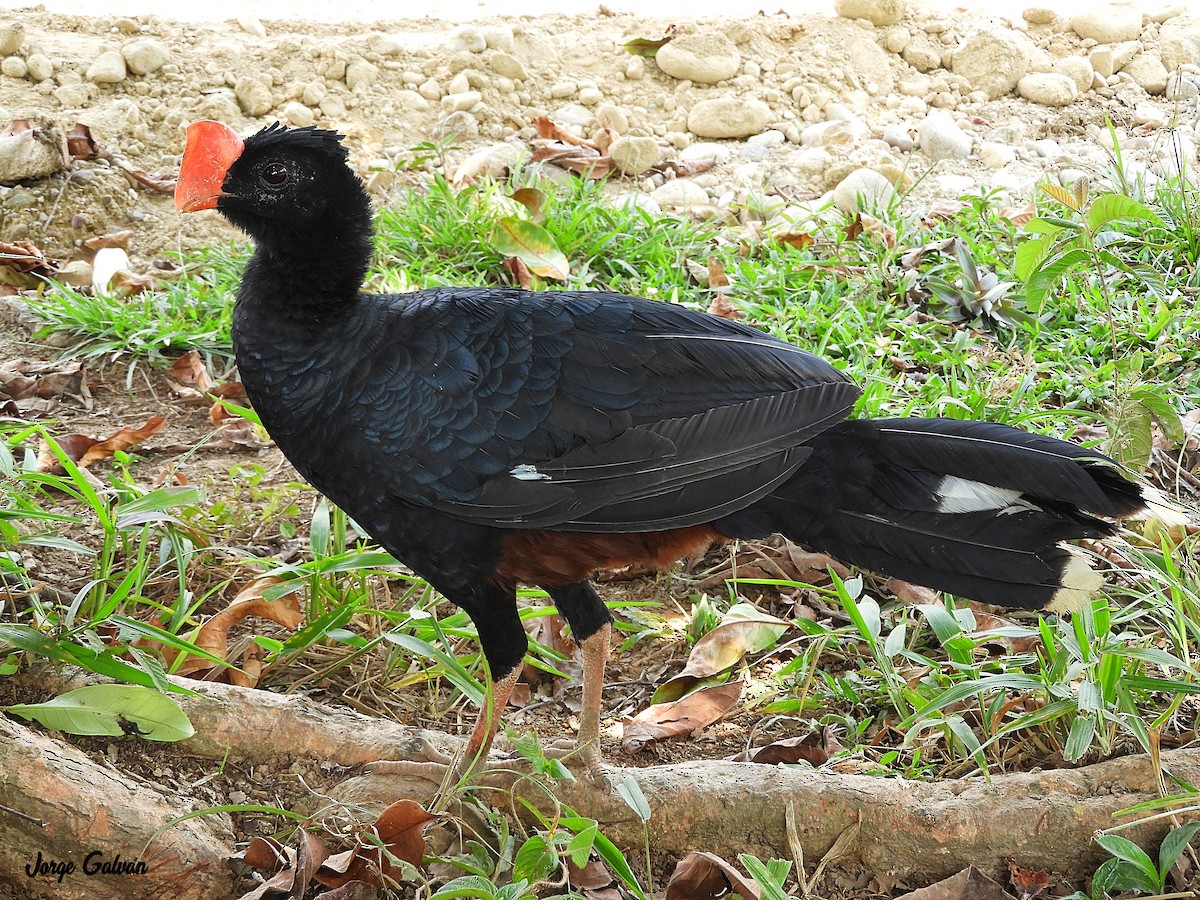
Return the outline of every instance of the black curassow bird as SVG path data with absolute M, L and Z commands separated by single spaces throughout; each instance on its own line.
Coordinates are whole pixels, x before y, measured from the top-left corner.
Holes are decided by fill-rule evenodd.
M 1162 501 L 1102 455 L 1062 441 L 995 424 L 945 419 L 847 420 L 859 392 L 847 376 L 816 356 L 745 325 L 668 304 L 604 292 L 531 292 L 501 288 L 440 288 L 390 296 L 360 292 L 372 249 L 372 206 L 336 132 L 273 125 L 243 140 L 224 124 L 204 120 L 189 127 L 175 201 L 182 212 L 214 208 L 256 241 L 236 299 L 233 337 L 241 379 L 269 434 L 304 478 L 474 620 L 494 684 L 468 743 L 466 760 L 485 759 L 528 644 L 514 597 L 519 583 L 545 588 L 584 649 L 583 705 L 577 747 L 593 778 L 600 778 L 599 713 L 612 618 L 587 578 L 598 570 L 629 565 L 664 566 L 719 539 L 782 535 L 851 564 L 988 603 L 1030 610 L 1066 610 L 1080 605 L 1103 580 L 1068 542 L 1112 533 L 1108 518 L 1135 516 Z

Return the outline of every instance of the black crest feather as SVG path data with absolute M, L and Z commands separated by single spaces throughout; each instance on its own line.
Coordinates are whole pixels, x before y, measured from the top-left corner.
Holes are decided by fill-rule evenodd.
M 276 122 L 248 137 L 245 142 L 246 146 L 261 150 L 281 145 L 306 148 L 328 154 L 342 160 L 348 159 L 348 150 L 341 142 L 345 136 L 335 131 L 309 126 L 298 128 L 290 128 Z

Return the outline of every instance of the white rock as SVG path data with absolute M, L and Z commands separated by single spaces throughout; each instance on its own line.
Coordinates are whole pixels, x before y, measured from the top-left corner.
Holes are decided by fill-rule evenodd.
M 1192 100 L 1200 97 L 1200 78 L 1194 75 L 1185 75 L 1181 73 L 1171 73 L 1166 90 L 1166 98 L 1171 101 Z
M 1167 112 L 1154 103 L 1144 102 L 1136 105 L 1133 114 L 1134 125 L 1145 124 L 1160 127 L 1166 122 Z
M 509 53 L 500 51 L 488 55 L 488 66 L 497 74 L 515 80 L 525 80 L 528 76 L 524 65 L 515 57 Z
M 127 72 L 124 58 L 120 52 L 113 50 L 101 53 L 87 70 L 86 75 L 87 79 L 96 84 L 110 84 L 122 82 L 126 77 Z
M 347 64 L 345 79 L 348 88 L 353 91 L 360 87 L 365 87 L 374 83 L 379 78 L 379 70 L 377 66 L 363 58 L 356 58 Z
M 916 141 L 909 127 L 905 125 L 890 125 L 885 128 L 881 139 L 890 146 L 902 152 L 908 152 L 914 149 Z
M 754 98 L 720 97 L 700 101 L 693 106 L 687 117 L 687 128 L 694 136 L 710 138 L 742 138 L 762 131 L 769 121 L 771 114 L 770 108 L 762 101 Z
M 1078 95 L 1078 89 L 1075 82 L 1066 75 L 1055 73 L 1035 73 L 1024 76 L 1017 84 L 1017 91 L 1020 96 L 1041 105 L 1055 107 L 1064 106 L 1074 101 Z
M 32 53 L 26 60 L 28 74 L 31 79 L 37 82 L 45 81 L 53 76 L 55 67 L 53 61 L 48 57 L 41 53 Z
M 235 97 L 240 108 L 248 116 L 257 117 L 265 115 L 273 106 L 273 100 L 270 88 L 259 79 L 251 76 L 242 76 L 237 79 L 234 90 Z
M 450 112 L 469 111 L 482 101 L 482 94 L 478 91 L 469 90 L 461 92 L 448 94 L 440 100 L 442 107 Z
M 418 88 L 418 93 L 425 99 L 429 101 L 439 101 L 444 92 L 440 84 L 434 79 L 430 78 L 423 82 Z
M 973 192 L 976 188 L 978 183 L 974 178 L 964 175 L 942 175 L 935 178 L 935 185 L 940 193 L 956 197 Z
M 864 19 L 869 21 L 877 27 L 886 26 L 894 24 L 902 18 L 906 10 L 905 0 L 835 0 L 835 10 L 838 15 L 850 19 Z
M 499 24 L 482 26 L 481 30 L 488 48 L 499 51 L 509 53 L 513 52 L 515 41 L 514 31 L 511 26 Z
M 368 49 L 372 52 L 384 56 L 398 56 L 404 52 L 404 45 L 398 36 L 376 32 L 368 36 L 367 43 Z
M 485 36 L 476 26 L 469 24 L 457 26 L 451 33 L 448 47 L 452 52 L 464 50 L 473 53 L 481 53 L 488 48 Z
M 130 266 L 130 260 L 125 250 L 117 247 L 105 247 L 97 251 L 92 263 L 92 284 L 94 292 L 101 295 L 107 294 L 111 280 L 119 272 L 128 270 Z
M 1135 6 L 1108 4 L 1085 10 L 1071 17 L 1070 21 L 1071 27 L 1081 38 L 1095 40 L 1100 43 L 1112 43 L 1135 39 L 1140 35 L 1142 28 L 1142 11 Z
M 784 133 L 777 129 L 770 129 L 759 134 L 753 135 L 747 138 L 747 143 L 753 145 L 760 145 L 770 147 L 775 147 L 782 146 L 786 141 L 786 137 Z
M 726 162 L 731 156 L 730 145 L 711 142 L 700 141 L 691 144 L 679 152 L 679 159 L 684 162 L 691 163 L 706 160 L 712 160 L 719 164 Z
M 471 182 L 483 177 L 502 178 L 510 171 L 516 168 L 524 154 L 524 150 L 516 144 L 505 142 L 499 142 L 481 148 L 462 161 L 455 171 L 451 182 L 457 185 Z
M 662 151 L 654 138 L 645 136 L 623 136 L 616 139 L 608 148 L 608 153 L 621 173 L 628 176 L 641 175 L 658 163 Z
M 1031 7 L 1026 9 L 1022 13 L 1022 18 L 1031 25 L 1049 25 L 1055 22 L 1057 14 L 1053 9 L 1044 7 Z
M 18 56 L 8 56 L 0 60 L 0 74 L 13 78 L 24 78 L 28 72 L 28 67 L 25 60 Z
M 130 42 L 123 46 L 121 51 L 130 72 L 136 75 L 143 76 L 157 71 L 170 60 L 170 53 L 165 44 L 150 38 L 142 38 Z
M 711 84 L 733 77 L 741 67 L 742 59 L 736 45 L 722 32 L 702 32 L 694 34 L 686 34 L 672 40 L 658 50 L 655 60 L 661 70 L 672 77 L 701 84 Z
M 1168 71 L 1175 71 L 1185 65 L 1200 65 L 1200 17 L 1193 15 L 1183 15 L 1169 20 L 1162 25 L 1159 33 L 1158 50 L 1162 62 Z
M 24 41 L 26 33 L 25 26 L 18 22 L 11 21 L 0 23 L 0 55 L 5 56 L 17 53 Z
M 265 37 L 267 33 L 265 28 L 257 17 L 251 13 L 247 12 L 243 12 L 237 16 L 236 20 L 240 28 L 246 33 L 256 37 Z
M 709 197 L 706 191 L 689 179 L 683 178 L 677 178 L 663 184 L 650 194 L 653 200 L 663 208 L 685 209 L 689 207 L 709 203 Z
M 1169 75 L 1157 53 L 1151 52 L 1142 52 L 1133 57 L 1123 70 L 1127 74 L 1150 95 L 1158 95 L 1165 92 Z
M 293 100 L 286 103 L 281 112 L 283 118 L 295 127 L 305 127 L 314 124 L 315 118 L 313 111 L 302 103 Z
M 1075 83 L 1077 88 L 1081 93 L 1090 89 L 1093 81 L 1094 70 L 1089 60 L 1076 56 L 1067 56 L 1054 63 L 1051 71 L 1070 77 Z
M 892 198 L 895 192 L 892 183 L 882 174 L 872 169 L 864 167 L 855 170 L 841 180 L 833 192 L 833 200 L 843 212 L 852 215 L 863 209 L 870 209 L 886 205 Z
M 1015 161 L 1017 155 L 1014 149 L 1004 144 L 988 141 L 983 141 L 978 148 L 978 156 L 981 162 L 989 168 L 999 169 Z
M 918 129 L 921 149 L 931 159 L 965 158 L 971 153 L 972 138 L 960 128 L 952 117 L 945 112 L 933 111 L 921 123 Z
M 952 72 L 967 79 L 972 89 L 986 91 L 990 100 L 995 99 L 1010 92 L 1028 68 L 1027 40 L 1016 32 L 1005 29 L 976 31 L 965 39 L 953 52 L 951 66 Z

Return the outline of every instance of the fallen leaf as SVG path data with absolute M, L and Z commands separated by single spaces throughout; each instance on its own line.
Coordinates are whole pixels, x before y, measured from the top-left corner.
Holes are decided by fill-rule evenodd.
M 911 605 L 934 604 L 938 603 L 939 595 L 937 591 L 924 586 L 915 584 L 899 579 L 891 578 L 885 584 L 886 589 L 892 593 L 903 603 Z
M 511 194 L 511 198 L 519 203 L 529 211 L 531 219 L 535 224 L 542 224 L 546 218 L 544 210 L 548 197 L 545 191 L 530 187 L 524 187 L 518 189 Z
M 896 900 L 1017 900 L 999 884 L 971 866 L 940 882 L 905 894 Z
M 927 228 L 933 228 L 942 220 L 951 219 L 966 207 L 966 202 L 949 198 L 938 198 L 932 202 L 921 222 Z
M 815 732 L 803 736 L 780 740 L 760 747 L 747 749 L 729 759 L 733 761 L 763 764 L 796 764 L 804 761 L 815 767 L 820 767 L 845 749 L 829 727 L 825 725 L 819 733 Z
M 778 639 L 790 626 L 787 622 L 759 611 L 747 603 L 738 603 L 726 613 L 721 623 L 700 638 L 693 647 L 683 670 L 656 690 L 652 698 L 652 703 L 661 704 L 677 700 L 691 691 L 698 682 L 730 669 L 748 654 L 756 653 L 774 645 Z
M 890 249 L 895 247 L 897 236 L 896 228 L 873 216 L 859 212 L 857 220 L 861 227 L 861 232 L 874 240 Z
M 1050 884 L 1050 877 L 1047 871 L 1023 868 L 1010 858 L 1007 862 L 1010 875 L 1010 880 L 1016 890 L 1018 900 L 1030 900 L 1044 893 Z
M 530 640 L 549 648 L 566 659 L 552 661 L 551 665 L 565 674 L 567 678 L 552 675 L 527 663 L 523 665 L 520 680 L 528 685 L 539 685 L 550 680 L 552 687 L 552 694 L 557 695 L 571 682 L 581 680 L 583 666 L 581 649 L 567 634 L 567 623 L 559 613 L 551 615 L 536 616 L 525 621 L 524 626 Z
M 514 256 L 520 259 L 533 273 L 542 277 L 560 281 L 567 281 L 571 267 L 566 257 L 558 247 L 552 236 L 543 228 L 528 220 L 514 217 L 503 217 L 497 223 L 492 239 L 495 249 L 504 256 Z
M 45 257 L 40 249 L 30 242 L 21 240 L 13 242 L 0 241 L 0 268 L 10 269 L 15 273 L 46 277 L 53 275 L 57 270 L 56 265 Z M 36 286 L 36 279 L 31 286 Z
M 582 147 L 586 147 L 599 152 L 599 147 L 592 142 L 578 136 L 555 123 L 548 116 L 540 116 L 534 119 L 533 123 L 540 137 L 545 140 L 557 141 Z
M 802 249 L 811 246 L 815 243 L 815 239 L 810 232 L 784 231 L 782 232 L 775 232 L 772 236 L 777 242 L 782 243 L 797 249 Z
M 69 129 L 66 135 L 66 143 L 71 158 L 88 160 L 93 159 L 100 155 L 100 148 L 91 133 L 90 128 L 86 125 L 78 123 Z
M 657 53 L 659 49 L 675 37 L 678 29 L 675 24 L 670 24 L 661 34 L 650 37 L 630 39 L 622 45 L 627 52 L 637 55 L 653 58 Z
M 376 900 L 379 896 L 379 888 L 362 881 L 354 880 L 330 891 L 324 892 L 318 895 L 317 900 Z
M 164 193 L 173 194 L 176 186 L 176 178 L 169 175 L 151 175 L 119 158 L 113 157 L 111 162 L 127 174 L 136 182 L 153 190 Z
M 170 376 L 181 385 L 191 388 L 199 395 L 209 392 L 213 386 L 213 381 L 198 351 L 190 350 L 175 360 L 169 372 Z
M 736 892 L 746 900 L 761 900 L 761 889 L 755 880 L 743 875 L 727 861 L 712 853 L 693 851 L 677 863 L 666 888 L 666 900 L 717 900 L 728 897 L 731 892 Z
M 86 368 L 80 360 L 74 360 L 58 363 L 35 362 L 23 360 L 8 360 L 0 363 L 0 399 L 18 400 L 18 409 L 24 410 L 28 405 L 20 402 L 33 399 L 52 400 L 72 399 L 89 411 L 92 407 L 92 398 L 86 382 Z
M 140 428 L 126 427 L 119 430 L 110 437 L 91 446 L 78 462 L 80 467 L 85 468 L 95 462 L 109 458 L 116 452 L 127 450 L 143 442 L 148 438 L 163 431 L 166 426 L 166 417 L 156 416 L 147 420 Z
M 123 451 L 135 446 L 154 434 L 160 433 L 165 427 L 166 420 L 162 417 L 153 417 L 139 428 L 127 427 L 121 429 L 106 440 L 100 440 L 84 434 L 68 434 L 54 439 L 66 455 L 81 468 L 85 469 L 94 462 L 108 458 L 118 451 Z M 38 472 L 61 472 L 61 467 L 57 458 L 44 442 L 38 456 Z
M 130 242 L 133 232 L 127 229 L 85 239 L 83 243 L 84 247 L 90 250 L 97 251 L 102 249 L 115 248 L 128 251 Z
M 250 406 L 248 396 L 242 383 L 238 381 L 234 381 L 215 386 L 208 390 L 208 394 L 237 406 L 246 407 Z M 245 420 L 219 402 L 214 402 L 209 411 L 209 419 L 211 424 L 218 426 L 225 422 L 245 422 Z
M 533 290 L 533 285 L 532 274 L 527 266 L 520 258 L 514 256 L 503 259 L 502 265 L 509 274 L 515 284 L 524 290 Z
M 220 659 L 226 659 L 228 652 L 229 631 L 236 625 L 251 616 L 266 619 L 294 631 L 303 619 L 297 592 L 293 591 L 273 600 L 264 599 L 263 594 L 267 589 L 284 582 L 279 576 L 265 575 L 254 579 L 238 593 L 228 607 L 205 621 L 191 638 L 193 644 Z M 242 686 L 254 686 L 261 671 L 261 664 L 254 666 L 255 655 L 251 653 L 243 659 L 250 662 L 251 672 L 243 672 L 240 678 L 233 669 L 215 667 L 211 661 L 202 657 L 190 656 L 182 662 L 176 671 L 181 677 L 206 678 L 212 673 L 215 680 L 231 680 L 236 677 Z
M 652 705 L 625 723 L 622 746 L 627 752 L 635 752 L 658 741 L 687 736 L 719 720 L 733 708 L 741 694 L 742 682 L 734 682 L 700 689 L 677 701 Z
M 1034 202 L 1030 202 L 1022 206 L 1017 207 L 1011 206 L 1002 206 L 999 210 L 999 217 L 1006 220 L 1018 227 L 1022 227 L 1030 222 L 1036 214 L 1036 208 Z
M 975 621 L 975 628 L 970 637 L 977 639 L 984 638 L 983 645 L 1000 647 L 1012 653 L 1026 653 L 1040 645 L 1041 639 L 1038 630 L 1018 625 L 1015 621 L 976 608 L 974 604 L 970 604 Z M 1018 633 L 1003 633 L 1010 630 Z
M 596 859 L 590 860 L 582 867 L 578 867 L 567 857 L 567 869 L 568 881 L 572 887 L 587 891 L 593 891 L 607 887 L 614 883 L 614 878 L 602 861 Z
M 390 860 L 394 857 L 420 869 L 425 852 L 424 830 L 436 817 L 414 801 L 405 799 L 397 801 L 384 810 L 371 828 L 372 835 L 387 850 L 386 854 L 372 841 L 361 836 L 353 849 L 328 858 L 315 875 L 316 880 L 328 887 L 340 887 L 355 880 L 379 887 L 399 878 L 401 869 Z

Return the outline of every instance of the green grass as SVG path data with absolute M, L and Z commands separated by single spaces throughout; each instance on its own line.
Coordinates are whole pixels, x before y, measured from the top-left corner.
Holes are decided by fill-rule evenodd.
M 1196 308 L 1200 231 L 1195 195 L 1183 184 L 1161 186 L 1151 195 L 1039 196 L 1037 225 L 1022 230 L 1003 219 L 993 198 L 971 198 L 959 213 L 931 225 L 895 207 L 878 213 L 894 238 L 849 232 L 845 220 L 815 226 L 803 250 L 758 233 L 704 226 L 611 203 L 597 183 L 538 184 L 522 173 L 508 182 L 454 190 L 442 179 L 401 192 L 379 215 L 370 286 L 377 290 L 512 283 L 492 236 L 500 218 L 530 215 L 509 194 L 532 185 L 546 192 L 543 240 L 571 264 L 566 283 L 536 280 L 537 287 L 615 290 L 707 308 L 715 293 L 694 278 L 715 257 L 731 282 L 724 293 L 754 324 L 832 360 L 862 384 L 861 416 L 934 415 L 992 420 L 1061 436 L 1092 425 L 1103 447 L 1140 466 L 1148 456 L 1152 425 L 1171 435 L 1169 419 L 1200 404 L 1200 315 Z M 1089 610 L 1068 620 L 1024 615 L 996 632 L 953 603 L 900 605 L 860 577 L 815 586 L 776 580 L 771 587 L 814 597 L 845 616 L 840 623 L 791 617 L 787 656 L 751 659 L 752 714 L 794 719 L 794 731 L 832 726 L 848 753 L 868 759 L 879 774 L 927 778 L 1091 761 L 1190 734 L 1200 705 L 1200 538 L 1190 537 L 1175 545 L 1128 531 L 1103 560 L 1113 586 Z M 0 633 L 3 673 L 37 657 L 68 661 L 131 682 L 162 686 L 167 657 L 133 641 L 144 636 L 185 654 L 209 596 L 251 571 L 272 571 L 303 591 L 307 624 L 295 634 L 257 639 L 278 681 L 354 684 L 369 670 L 372 695 L 423 691 L 435 716 L 465 699 L 477 705 L 486 682 L 472 624 L 417 579 L 386 573 L 388 563 L 339 512 L 314 502 L 304 486 L 264 487 L 252 464 L 229 474 L 242 485 L 214 504 L 195 491 L 141 487 L 129 460 L 107 475 L 109 491 L 99 492 L 78 470 L 55 476 L 36 472 L 24 449 L 37 433 L 9 427 L 0 460 L 8 477 L 0 491 L 0 565 L 10 583 L 30 582 L 20 556 L 51 545 L 86 559 L 68 600 L 5 607 Z M 121 301 L 53 286 L 33 301 L 49 330 L 71 335 L 69 354 L 138 357 L 157 365 L 191 347 L 222 361 L 229 356 L 228 316 L 245 249 L 202 250 L 186 260 L 186 275 L 165 290 Z M 280 542 L 309 532 L 306 551 L 287 563 L 240 554 L 237 572 L 204 549 L 235 544 L 232 534 L 261 535 L 267 521 Z M 680 635 L 662 614 L 631 603 L 615 611 L 628 643 Z M 552 671 L 559 660 L 549 648 L 533 647 L 533 664 Z M 547 615 L 546 598 L 529 591 L 524 616 Z M 572 839 L 547 828 L 544 843 L 563 856 Z M 731 599 L 707 597 L 702 627 Z M 974 316 L 993 288 L 995 316 Z M 1156 459 L 1168 488 L 1174 463 Z M 464 871 L 481 878 L 494 870 L 463 863 Z M 730 594 L 758 589 L 750 581 L 736 584 Z M 57 535 L 66 522 L 77 540 Z

